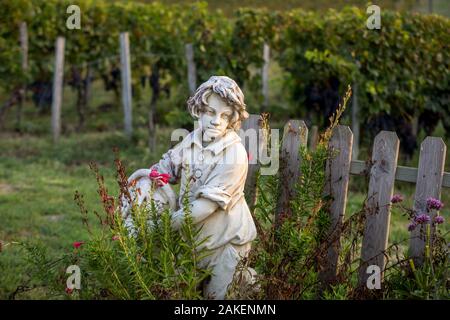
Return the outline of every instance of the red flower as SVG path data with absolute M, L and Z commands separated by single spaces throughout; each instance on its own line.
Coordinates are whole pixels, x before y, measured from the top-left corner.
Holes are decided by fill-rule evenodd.
M 253 157 L 251 153 L 248 153 L 248 161 L 252 161 Z
M 163 184 L 167 184 L 169 182 L 170 176 L 169 174 L 163 173 L 165 174 L 161 174 L 160 177 L 162 179 L 160 179 Z
M 65 292 L 70 295 L 73 293 L 73 289 L 71 289 L 67 287 L 66 286 Z
M 115 241 L 119 240 L 120 236 L 119 238 L 119 235 L 113 235 L 112 238 L 113 241 Z
M 74 248 L 78 248 L 81 247 L 82 244 L 83 246 L 84 242 L 80 241 L 82 242 L 74 242 L 73 245 Z
M 151 173 L 149 175 L 150 178 L 158 178 L 159 174 L 159 172 L 157 170 L 153 169 L 152 169 Z
M 149 175 L 149 178 L 157 181 L 158 186 L 160 186 L 164 185 L 168 183 L 171 176 L 169 175 L 171 174 L 163 173 L 159 173 L 157 170 L 153 169 Z

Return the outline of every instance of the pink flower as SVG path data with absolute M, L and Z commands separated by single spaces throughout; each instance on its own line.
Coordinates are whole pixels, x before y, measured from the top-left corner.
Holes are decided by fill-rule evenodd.
M 254 158 L 253 157 L 251 153 L 248 153 L 248 161 L 250 161 Z
M 414 223 L 420 224 L 424 224 L 430 222 L 431 219 L 430 216 L 424 213 L 417 215 L 414 220 L 416 222 Z
M 159 172 L 157 170 L 153 169 L 152 169 L 151 173 L 149 175 L 150 178 L 158 178 L 159 174 Z
M 160 180 L 163 184 L 167 184 L 169 182 L 170 176 L 169 174 L 163 173 L 164 174 L 160 174 Z
M 153 169 L 149 175 L 149 179 L 150 178 L 157 181 L 158 186 L 160 186 L 164 185 L 168 183 L 171 176 L 169 175 L 171 174 L 163 173 L 159 173 L 157 170 Z
M 115 241 L 119 240 L 120 239 L 119 235 L 113 235 L 112 240 Z
M 392 197 L 391 202 L 391 203 L 396 204 L 394 203 L 399 203 L 403 201 L 403 196 L 399 194 L 396 194 Z
M 439 210 L 443 208 L 444 206 L 444 204 L 439 200 L 432 197 L 428 197 L 430 198 L 427 198 L 427 206 L 429 210 L 436 209 L 434 210 Z
M 75 242 L 73 243 L 73 247 L 77 249 L 77 248 L 82 247 L 80 246 L 84 244 L 85 243 L 81 241 L 79 242 Z
M 71 289 L 67 287 L 66 286 L 65 292 L 70 295 L 73 293 L 73 289 Z
M 415 222 L 411 222 L 408 226 L 408 231 L 412 231 L 416 228 L 417 224 Z
M 441 224 L 445 222 L 445 220 L 443 216 L 435 216 L 434 221 L 436 224 Z

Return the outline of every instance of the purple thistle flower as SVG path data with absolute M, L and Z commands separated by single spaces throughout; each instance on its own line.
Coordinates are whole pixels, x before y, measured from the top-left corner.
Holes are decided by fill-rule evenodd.
M 416 224 L 422 224 L 430 222 L 431 219 L 430 216 L 424 213 L 417 215 L 414 220 Z
M 416 228 L 417 224 L 415 222 L 411 222 L 408 226 L 408 231 L 412 231 Z
M 436 224 L 440 224 L 444 223 L 445 220 L 443 216 L 435 216 L 434 221 Z
M 427 207 L 429 210 L 436 209 L 434 210 L 439 210 L 443 208 L 444 204 L 439 200 L 432 197 L 428 197 L 430 198 L 427 198 Z
M 401 194 L 395 194 L 391 199 L 391 203 L 393 203 L 393 204 L 402 202 L 404 198 L 403 197 Z

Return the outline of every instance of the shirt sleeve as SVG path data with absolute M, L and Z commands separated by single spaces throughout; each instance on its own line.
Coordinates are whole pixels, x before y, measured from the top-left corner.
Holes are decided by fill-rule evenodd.
M 218 163 L 211 172 L 205 181 L 204 184 L 197 189 L 194 195 L 195 199 L 202 197 L 215 202 L 225 211 L 230 208 L 244 195 L 243 191 L 248 169 L 248 161 L 245 149 L 241 144 L 232 151 L 235 156 L 236 161 L 231 162 L 229 161 L 223 161 Z
M 169 183 L 174 184 L 178 183 L 180 179 L 181 175 L 182 157 L 181 152 L 181 146 L 180 144 L 171 149 L 163 154 L 161 159 L 157 164 L 152 165 L 150 169 L 154 169 L 161 173 L 165 173 L 170 175 Z

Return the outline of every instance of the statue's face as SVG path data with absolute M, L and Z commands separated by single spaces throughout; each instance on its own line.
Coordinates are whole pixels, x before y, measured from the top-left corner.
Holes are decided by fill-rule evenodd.
M 230 119 L 233 113 L 233 109 L 229 106 L 226 103 L 219 95 L 214 93 L 209 96 L 207 100 L 208 104 L 203 111 L 200 116 L 200 122 L 203 134 L 203 142 L 207 143 L 220 138 L 225 134 L 229 124 Z

